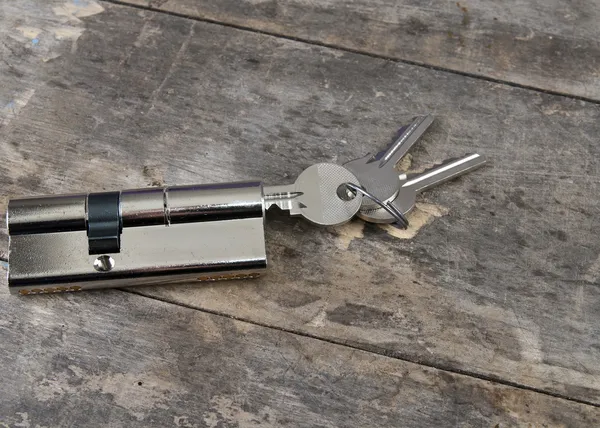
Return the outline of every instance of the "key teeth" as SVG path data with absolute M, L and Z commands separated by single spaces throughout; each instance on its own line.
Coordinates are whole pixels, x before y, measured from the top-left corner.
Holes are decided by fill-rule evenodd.
M 303 192 L 296 191 L 292 185 L 286 185 L 282 186 L 263 186 L 263 200 L 266 212 L 274 206 L 276 206 L 281 210 L 288 213 L 290 215 L 299 215 L 300 211 L 298 205 L 298 197 L 302 196 Z
M 272 200 L 268 201 L 265 201 L 265 210 L 268 211 L 275 206 L 282 211 L 287 213 L 288 215 L 293 216 L 301 215 L 301 209 L 307 207 L 303 203 L 289 200 Z

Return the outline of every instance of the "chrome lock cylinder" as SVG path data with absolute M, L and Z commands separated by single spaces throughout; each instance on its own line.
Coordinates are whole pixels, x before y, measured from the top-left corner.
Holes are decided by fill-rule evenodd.
M 255 181 L 248 182 L 139 189 L 124 191 L 14 199 L 9 202 L 7 220 L 10 238 L 8 283 L 11 292 L 24 294 L 125 286 L 182 280 L 213 280 L 259 276 L 266 268 L 262 183 Z

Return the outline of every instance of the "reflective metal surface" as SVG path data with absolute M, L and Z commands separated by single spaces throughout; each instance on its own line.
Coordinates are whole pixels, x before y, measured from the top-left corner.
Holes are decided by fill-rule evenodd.
M 144 189 L 138 189 L 126 190 L 121 192 L 121 207 L 122 223 L 123 227 L 132 227 L 156 225 L 167 225 L 165 210 L 165 188 L 146 188 Z
M 250 182 L 226 183 L 168 187 L 166 191 L 166 210 L 168 224 L 191 222 L 208 221 L 245 217 L 263 217 L 262 183 L 257 181 Z
M 431 188 L 481 167 L 486 164 L 486 159 L 482 156 L 478 154 L 468 154 L 461 158 L 448 160 L 421 173 L 413 174 L 401 174 L 400 179 L 402 186 L 397 194 L 388 204 L 395 207 L 398 211 L 404 214 L 408 213 L 414 208 L 417 194 Z M 381 208 L 370 210 L 361 210 L 358 215 L 363 220 L 375 223 L 394 223 L 395 217 L 385 210 Z
M 353 198 L 341 198 L 338 194 L 338 188 L 348 182 L 358 182 L 356 176 L 343 166 L 330 163 L 321 163 L 310 166 L 299 175 L 294 184 L 283 186 L 264 186 L 264 197 L 266 209 L 275 204 L 293 216 L 301 215 L 310 222 L 323 226 L 331 226 L 343 224 L 351 220 L 361 207 L 361 197 Z
M 25 233 L 41 233 L 47 231 L 56 231 L 85 230 L 86 226 L 86 218 L 85 207 L 87 194 L 74 194 L 72 195 L 63 195 L 31 198 L 13 199 L 9 201 L 7 212 L 7 226 L 10 235 Z
M 264 238 L 262 186 L 260 182 L 235 183 L 128 190 L 120 192 L 120 216 L 123 225 L 119 249 L 105 254 L 89 254 L 89 231 L 86 225 L 86 195 L 80 195 L 11 200 L 9 205 L 8 222 L 10 234 L 8 282 L 11 293 L 31 294 L 46 292 L 70 291 L 108 287 L 121 287 L 142 284 L 188 280 L 209 280 L 232 279 L 259 275 L 267 266 Z
M 49 287 L 76 286 L 86 289 L 127 286 L 177 280 L 192 280 L 213 275 L 240 273 L 259 273 L 266 268 L 266 252 L 264 242 L 263 218 L 244 219 L 210 222 L 177 224 L 170 226 L 152 226 L 123 228 L 121 253 L 110 255 L 114 265 L 111 269 L 99 270 L 95 267 L 98 256 L 87 254 L 87 237 L 85 231 L 20 235 L 10 236 L 10 253 L 9 286 L 12 293 Z
M 433 122 L 433 117 L 429 115 L 416 117 L 409 125 L 401 127 L 391 144 L 384 150 L 374 155 L 368 154 L 364 157 L 353 160 L 343 165 L 357 176 L 362 188 L 381 201 L 391 200 L 397 193 L 401 185 L 398 176 L 396 166 L 409 150 L 418 140 Z M 374 209 L 379 208 L 378 204 L 369 198 L 363 198 L 361 207 L 361 211 L 368 209 Z
M 389 202 L 385 203 L 359 186 L 350 182 L 345 184 L 346 189 L 349 189 L 357 193 L 359 193 L 373 201 L 394 218 L 394 222 L 396 222 L 400 228 L 406 229 L 408 227 L 409 223 L 407 219 L 402 212 L 399 211 L 394 205 Z M 346 198 L 348 195 L 346 192 Z
M 297 200 L 297 198 L 303 194 L 295 190 L 295 184 L 286 185 L 263 186 L 264 194 L 263 198 L 265 211 L 266 210 L 273 206 L 278 206 L 281 210 L 290 212 L 289 215 L 299 215 Z

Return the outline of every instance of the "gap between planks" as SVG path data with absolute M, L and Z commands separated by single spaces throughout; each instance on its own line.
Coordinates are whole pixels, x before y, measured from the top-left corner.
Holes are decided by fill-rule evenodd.
M 165 298 L 147 295 L 141 292 L 131 289 L 118 288 L 117 291 L 133 294 L 138 296 L 213 315 L 227 318 L 261 327 L 275 330 L 307 338 L 341 346 L 360 351 L 366 352 L 385 357 L 439 370 L 506 386 L 529 391 L 580 404 L 595 407 L 600 407 L 600 404 L 537 388 L 513 382 L 494 376 L 488 376 L 477 373 L 459 369 L 440 364 L 426 363 L 397 355 L 375 347 L 363 346 L 354 345 L 344 341 L 321 337 L 316 335 L 251 320 L 243 317 L 238 317 L 217 311 L 186 304 Z M 8 263 L 5 257 L 0 257 L 1 262 Z M 34 297 L 24 297 L 27 298 L 36 298 Z M 18 296 L 14 298 L 22 298 Z
M 310 40 L 299 37 L 284 35 L 274 32 L 262 30 L 242 25 L 222 22 L 214 19 L 197 17 L 182 13 L 157 9 L 151 6 L 147 6 L 136 4 L 131 4 L 125 1 L 119 0 L 101 0 L 102 2 L 127 7 L 149 11 L 155 13 L 160 13 L 172 16 L 231 28 L 244 31 L 271 36 L 292 41 L 341 51 L 389 61 L 396 63 L 400 63 L 419 67 L 427 69 L 449 73 L 499 84 L 545 94 L 563 97 L 570 99 L 582 101 L 597 105 L 600 105 L 600 101 L 592 98 L 570 94 L 558 91 L 547 90 L 533 86 L 521 84 L 472 73 L 450 69 L 438 66 L 430 65 L 416 61 L 401 59 L 357 49 L 353 49 L 323 42 Z
M 255 321 L 209 309 L 201 308 L 176 301 L 167 298 L 148 295 L 136 290 L 120 288 L 118 290 L 124 292 L 194 310 L 217 316 L 221 316 L 260 327 L 271 329 L 340 346 L 381 356 L 447 372 L 477 379 L 506 386 L 529 391 L 577 403 L 594 407 L 600 407 L 600 404 L 537 388 L 502 379 L 494 376 L 488 376 L 472 372 L 451 367 L 441 364 L 426 363 L 397 355 L 375 347 L 354 345 L 344 341 L 327 338 L 308 333 Z

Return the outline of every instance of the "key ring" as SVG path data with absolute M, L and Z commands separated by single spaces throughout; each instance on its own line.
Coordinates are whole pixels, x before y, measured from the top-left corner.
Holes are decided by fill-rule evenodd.
M 370 199 L 382 208 L 386 210 L 389 214 L 393 216 L 400 227 L 404 229 L 408 227 L 409 223 L 407 219 L 404 214 L 400 212 L 397 208 L 390 203 L 385 203 L 362 187 L 357 185 L 349 182 L 344 185 L 352 191 L 360 193 Z

